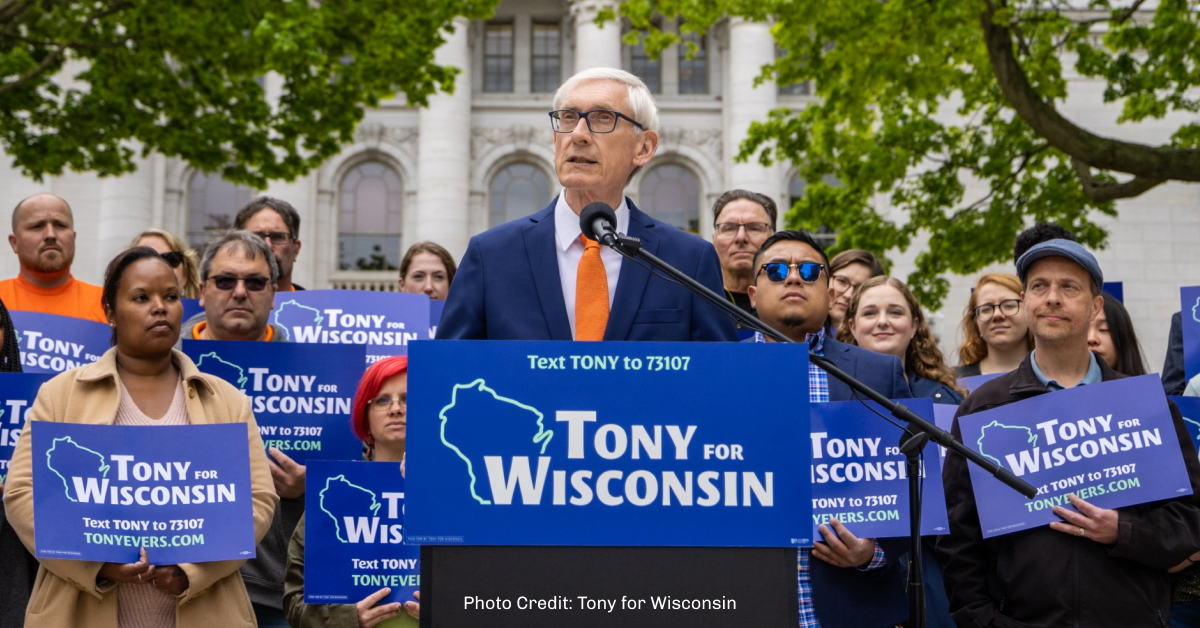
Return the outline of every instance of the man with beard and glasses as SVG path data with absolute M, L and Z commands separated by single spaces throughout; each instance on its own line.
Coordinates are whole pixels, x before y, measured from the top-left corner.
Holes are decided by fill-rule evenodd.
M 39 312 L 81 318 L 107 324 L 101 301 L 102 288 L 73 278 L 71 268 L 75 254 L 75 235 L 72 211 L 66 201 L 54 194 L 42 193 L 23 199 L 14 209 L 12 217 L 12 233 L 8 239 L 14 253 L 19 257 L 20 269 L 17 277 L 0 282 L 0 298 L 10 310 Z
M 760 319 L 795 342 L 807 344 L 811 352 L 826 357 L 846 372 L 892 400 L 912 397 L 899 359 L 836 341 L 824 328 L 830 300 L 828 260 L 823 250 L 806 231 L 781 231 L 767 238 L 753 258 L 754 275 L 747 293 Z M 896 626 L 907 618 L 907 603 L 898 558 L 907 550 L 905 539 L 859 539 L 837 519 L 819 527 L 824 541 L 798 550 L 798 587 L 800 627 L 836 628 L 841 627 L 868 628 Z M 847 385 L 810 362 L 807 374 L 809 400 L 813 403 L 853 400 L 853 393 Z M 756 333 L 754 342 L 773 342 Z

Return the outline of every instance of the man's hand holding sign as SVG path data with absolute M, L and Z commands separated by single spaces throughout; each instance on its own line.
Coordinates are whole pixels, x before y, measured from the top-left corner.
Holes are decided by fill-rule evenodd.
M 1078 511 L 1073 511 L 1061 506 L 1053 507 L 1052 512 L 1062 518 L 1065 522 L 1051 522 L 1050 527 L 1058 531 L 1077 536 L 1085 537 L 1102 544 L 1113 544 L 1117 541 L 1119 512 L 1116 510 L 1100 508 L 1071 493 L 1068 497 L 1070 504 Z

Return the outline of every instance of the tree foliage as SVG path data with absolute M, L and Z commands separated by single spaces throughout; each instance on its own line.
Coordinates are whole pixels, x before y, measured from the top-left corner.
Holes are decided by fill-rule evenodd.
M 786 85 L 812 80 L 817 98 L 799 110 L 780 109 L 753 125 L 741 151 L 741 158 L 792 161 L 809 186 L 786 218 L 791 226 L 828 225 L 838 231 L 838 248 L 858 247 L 880 252 L 923 244 L 908 284 L 927 305 L 935 308 L 948 292 L 947 272 L 966 274 L 1010 257 L 1014 235 L 1031 220 L 1056 222 L 1074 231 L 1088 245 L 1102 247 L 1107 235 L 1092 219 L 1098 214 L 1115 215 L 1114 200 L 1136 196 L 1168 180 L 1200 181 L 1200 122 L 1183 123 L 1165 145 L 1153 146 L 1101 137 L 1064 117 L 1057 109 L 1068 96 L 1070 70 L 1104 83 L 1104 101 L 1120 103 L 1120 122 L 1136 122 L 1200 108 L 1200 0 L 1161 0 L 1144 8 L 1145 0 L 625 0 L 620 10 L 653 51 L 680 40 L 677 35 L 658 31 L 651 20 L 658 14 L 683 18 L 683 32 L 706 30 L 728 15 L 771 23 L 777 45 L 787 53 L 763 68 L 762 76 Z M 883 197 L 904 211 L 898 221 L 877 214 L 871 202 Z M 834 187 L 821 180 L 832 174 L 842 183 Z
M 451 90 L 458 69 L 433 63 L 433 54 L 456 15 L 474 19 L 490 16 L 497 0 L 235 0 L 108 0 L 94 1 L 0 0 L 0 145 L 26 175 L 37 178 L 69 169 L 115 175 L 134 170 L 136 155 L 154 152 L 181 158 L 204 171 L 218 171 L 227 179 L 263 188 L 268 179 L 292 179 L 319 165 L 347 142 L 365 110 L 401 92 L 413 105 L 422 105 L 436 89 Z M 277 104 L 268 102 L 263 83 L 270 71 L 282 76 L 283 88 Z

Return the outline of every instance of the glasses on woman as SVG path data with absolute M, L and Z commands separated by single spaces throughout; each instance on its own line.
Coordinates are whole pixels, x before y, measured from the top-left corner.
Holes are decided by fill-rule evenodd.
M 778 283 L 786 281 L 791 269 L 796 269 L 801 280 L 806 283 L 813 283 L 818 280 L 824 265 L 814 262 L 803 262 L 792 264 L 780 262 L 772 262 L 761 265 L 759 273 L 766 271 L 767 278 L 774 282 Z
M 172 268 L 176 268 L 180 266 L 184 259 L 184 253 L 180 251 L 168 251 L 166 252 L 160 253 L 160 257 Z
M 1014 316 L 1019 312 L 1022 301 L 1019 299 L 1006 299 L 997 304 L 984 304 L 976 306 L 974 310 L 974 315 L 976 319 L 982 322 L 990 321 L 994 316 L 997 309 L 1006 317 L 1010 317 Z
M 370 401 L 368 405 L 371 410 L 383 412 L 390 410 L 393 404 L 398 403 L 402 408 L 406 408 L 407 402 L 406 395 L 401 395 L 394 399 L 388 396 L 382 396 Z
M 835 294 L 841 294 L 850 290 L 852 295 L 857 290 L 861 284 L 853 282 L 847 278 L 841 275 L 833 275 L 831 278 L 831 284 L 835 291 Z

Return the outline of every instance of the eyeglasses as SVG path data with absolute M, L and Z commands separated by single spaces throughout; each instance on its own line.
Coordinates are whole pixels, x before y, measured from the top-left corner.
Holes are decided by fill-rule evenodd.
M 733 238 L 744 226 L 747 236 L 753 239 L 765 239 L 771 232 L 771 227 L 768 223 L 758 222 L 739 223 L 735 222 L 724 222 L 715 224 L 715 230 L 719 238 L 728 239 Z
M 180 266 L 184 259 L 184 253 L 180 251 L 169 251 L 167 252 L 160 253 L 160 257 L 172 268 L 176 268 Z
M 813 283 L 818 280 L 825 265 L 814 262 L 802 262 L 794 264 L 779 262 L 772 262 L 761 265 L 759 272 L 766 271 L 766 276 L 773 282 L 779 283 L 786 281 L 791 269 L 795 268 L 801 280 L 807 283 Z
M 976 319 L 982 322 L 987 322 L 993 318 L 997 307 L 1003 315 L 1007 317 L 1015 316 L 1019 312 L 1022 301 L 1019 299 L 1008 299 L 1002 301 L 998 304 L 985 304 L 977 306 L 974 310 L 974 315 Z
M 291 240 L 291 233 L 284 231 L 263 231 L 259 232 L 250 232 L 261 237 L 273 245 L 281 245 L 285 244 Z
M 839 275 L 831 275 L 831 282 L 836 294 L 840 294 L 844 293 L 848 290 L 856 291 L 861 285 L 861 283 L 855 283 L 843 276 Z
M 588 129 L 593 133 L 609 133 L 613 132 L 619 119 L 625 119 L 643 131 L 645 126 L 630 117 L 617 111 L 599 109 L 583 112 L 567 109 L 548 112 L 552 122 L 553 131 L 560 133 L 570 133 L 574 131 L 581 119 L 585 120 Z
M 234 289 L 239 281 L 243 282 L 247 291 L 254 292 L 264 291 L 270 280 L 261 276 L 253 276 L 241 277 L 230 275 L 219 275 L 208 279 L 218 290 L 225 291 L 229 291 Z
M 387 396 L 382 396 L 368 402 L 369 409 L 379 411 L 386 411 L 390 409 L 394 403 L 398 403 L 402 408 L 406 408 L 407 404 L 407 394 L 401 394 L 398 398 L 394 399 Z

